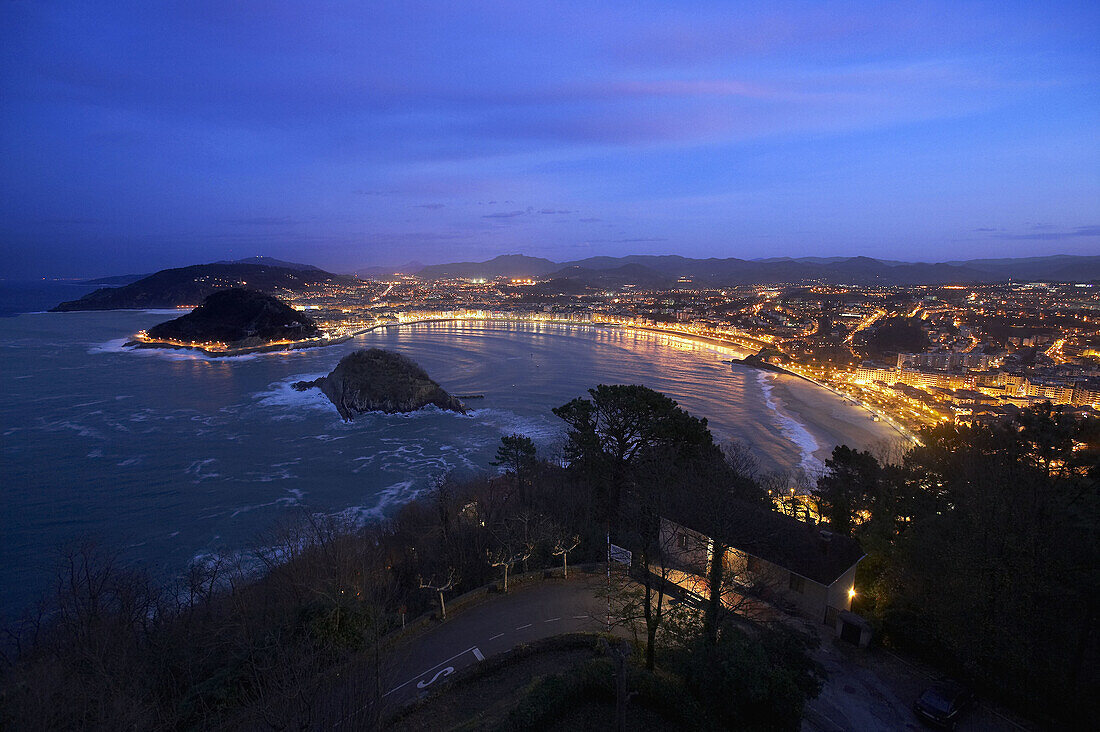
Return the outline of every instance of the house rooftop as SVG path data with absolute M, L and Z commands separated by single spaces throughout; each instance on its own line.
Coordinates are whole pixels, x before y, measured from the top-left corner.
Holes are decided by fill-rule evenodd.
M 827 524 L 812 524 L 803 522 L 765 507 L 732 499 L 723 506 L 707 505 L 691 505 L 677 506 L 666 512 L 666 518 L 743 552 L 752 555 L 825 586 L 829 586 L 865 555 L 857 540 L 831 531 Z

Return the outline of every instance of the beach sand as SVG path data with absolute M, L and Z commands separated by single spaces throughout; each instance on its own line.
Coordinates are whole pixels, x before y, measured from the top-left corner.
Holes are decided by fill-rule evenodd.
M 901 433 L 886 422 L 875 421 L 867 410 L 822 387 L 794 376 L 769 372 L 767 377 L 772 388 L 771 395 L 781 413 L 803 425 L 818 444 L 813 457 L 821 464 L 830 456 L 834 447 L 842 444 L 860 450 L 869 450 L 880 458 L 890 456 L 909 441 Z

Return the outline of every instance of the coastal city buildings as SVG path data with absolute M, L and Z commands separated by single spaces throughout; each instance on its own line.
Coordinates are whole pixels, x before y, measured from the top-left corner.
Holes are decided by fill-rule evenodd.
M 780 369 L 821 383 L 872 410 L 869 419 L 888 419 L 908 429 L 945 422 L 966 423 L 996 418 L 1024 406 L 1045 401 L 1083 410 L 1100 408 L 1100 287 L 1093 285 L 1014 283 L 955 286 L 848 286 L 800 284 L 697 289 L 688 278 L 667 289 L 646 289 L 628 284 L 604 291 L 572 286 L 569 281 L 528 278 L 477 278 L 430 281 L 408 276 L 282 294 L 299 308 L 308 309 L 330 338 L 338 338 L 375 327 L 426 320 L 519 320 L 647 329 L 686 337 L 707 339 L 728 346 L 732 357 L 749 357 L 749 362 L 764 368 Z

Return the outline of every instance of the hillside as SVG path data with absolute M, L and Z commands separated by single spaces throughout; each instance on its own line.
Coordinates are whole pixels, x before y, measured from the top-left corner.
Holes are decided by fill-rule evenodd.
M 252 345 L 283 340 L 294 341 L 318 337 L 322 333 L 313 321 L 276 298 L 254 290 L 235 288 L 216 292 L 208 296 L 199 307 L 187 314 L 149 329 L 148 335 L 151 339 L 187 343 L 223 343 L 231 346 Z
M 415 411 L 430 404 L 444 410 L 466 413 L 463 405 L 439 386 L 418 364 L 402 354 L 377 348 L 354 351 L 342 358 L 330 374 L 309 382 L 296 382 L 292 388 L 301 391 L 316 387 L 320 389 L 335 406 L 343 419 L 350 420 L 362 413 L 374 411 L 389 413 L 403 413 Z
M 215 291 L 245 286 L 271 295 L 326 285 L 354 283 L 358 280 L 350 276 L 336 275 L 319 270 L 299 270 L 255 264 L 213 263 L 163 270 L 126 285 L 98 289 L 77 300 L 64 302 L 53 308 L 53 312 L 124 309 L 147 309 L 170 308 L 198 304 Z
M 271 267 L 277 267 L 301 271 L 320 272 L 324 271 L 313 265 L 291 262 L 263 256 L 255 256 L 234 260 L 222 260 L 214 264 L 250 264 L 261 265 Z
M 794 283 L 815 281 L 833 284 L 874 285 L 964 284 L 1009 281 L 1086 281 L 1100 279 L 1100 257 L 1059 255 L 1033 258 L 959 261 L 936 263 L 883 260 L 867 257 L 819 257 L 758 259 L 720 258 L 695 259 L 674 255 L 632 255 L 620 257 L 598 256 L 556 264 L 546 259 L 508 254 L 483 262 L 463 262 L 425 266 L 416 273 L 421 279 L 430 280 L 460 277 L 550 277 L 596 288 L 633 283 L 641 287 L 662 287 L 683 277 L 705 286 Z
M 509 277 L 544 277 L 562 266 L 547 259 L 516 254 L 514 255 L 501 255 L 485 262 L 463 262 L 425 266 L 416 273 L 421 279 L 474 278 L 484 277 L 488 278 L 500 276 Z

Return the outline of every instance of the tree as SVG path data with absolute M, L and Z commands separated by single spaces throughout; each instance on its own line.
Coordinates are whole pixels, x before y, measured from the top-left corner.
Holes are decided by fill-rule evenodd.
M 589 391 L 591 399 L 578 398 L 552 411 L 570 426 L 566 453 L 572 467 L 579 469 L 603 487 L 603 515 L 610 519 L 618 513 L 623 492 L 634 478 L 631 471 L 652 454 L 660 451 L 662 459 L 678 464 L 693 460 L 708 460 L 712 466 L 721 465 L 721 455 L 708 429 L 706 420 L 693 417 L 665 395 L 640 385 L 599 385 Z
M 751 634 L 733 626 L 727 627 L 716 645 L 701 636 L 689 639 L 672 653 L 672 664 L 683 676 L 690 690 L 716 724 L 727 729 L 800 730 L 805 701 L 818 696 L 825 676 L 824 671 L 807 653 L 817 644 L 814 637 L 777 625 L 772 628 L 759 628 Z
M 440 610 L 440 620 L 446 620 L 446 607 L 444 601 L 444 593 L 454 588 L 457 579 L 455 570 L 451 569 L 447 574 L 440 578 L 434 577 L 430 577 L 426 582 L 422 577 L 419 583 L 420 589 L 427 589 L 438 594 Z
M 942 425 L 921 432 L 922 445 L 910 450 L 901 468 L 881 470 L 868 521 L 856 529 L 870 555 L 860 568 L 875 593 L 875 610 L 889 642 L 919 653 L 976 680 L 1026 712 L 1056 716 L 1063 726 L 1084 722 L 1082 708 L 1072 702 L 1098 686 L 1095 623 L 1100 602 L 1100 540 L 1096 539 L 1100 516 L 1098 419 L 1082 419 L 1045 404 L 989 426 Z
M 880 466 L 871 453 L 854 450 L 843 444 L 834 448 L 832 455 L 825 463 L 825 472 L 817 482 L 813 492 L 818 502 L 821 515 L 827 520 L 833 530 L 840 534 L 850 535 L 859 515 L 868 509 L 879 488 Z
M 506 471 L 514 475 L 517 486 L 522 493 L 538 463 L 536 446 L 530 438 L 519 434 L 513 434 L 501 437 L 501 444 L 496 451 L 496 460 L 491 462 L 493 466 L 504 467 Z
M 767 506 L 771 499 L 760 484 L 758 465 L 748 448 L 741 443 L 731 442 L 722 447 L 727 470 L 721 483 L 708 490 L 710 514 L 718 519 L 713 524 L 717 529 L 708 546 L 709 559 L 706 571 L 706 603 L 704 613 L 704 635 L 712 645 L 717 645 L 719 636 L 719 620 L 723 610 L 739 610 L 745 600 L 744 589 L 740 590 L 731 603 L 733 577 L 727 577 L 727 556 L 731 547 L 721 538 L 735 533 L 744 536 L 748 534 L 743 527 L 745 521 L 753 521 L 749 509 L 755 506 Z M 751 583 L 742 581 L 738 585 L 743 587 Z
M 503 568 L 503 575 L 502 592 L 508 593 L 508 578 L 510 569 L 515 563 L 524 561 L 531 555 L 532 549 L 531 545 L 507 539 L 499 540 L 496 547 L 487 551 L 487 555 L 490 566 Z
M 554 556 L 561 556 L 563 564 L 563 578 L 568 578 L 568 554 L 575 549 L 580 543 L 580 536 L 575 534 L 569 536 L 562 527 L 555 527 L 552 531 L 552 539 L 551 554 Z
M 610 529 L 613 524 L 633 551 L 642 594 L 640 611 L 646 626 L 646 668 L 654 670 L 657 634 L 666 616 L 666 594 L 672 569 L 668 562 L 668 536 L 662 533 L 662 520 L 678 501 L 707 501 L 709 491 L 728 482 L 731 473 L 721 451 L 715 444 L 704 419 L 693 417 L 668 397 L 647 387 L 636 385 L 601 385 L 589 390 L 590 399 L 577 398 L 553 411 L 570 426 L 567 449 L 572 468 L 578 470 L 602 487 L 604 515 Z

